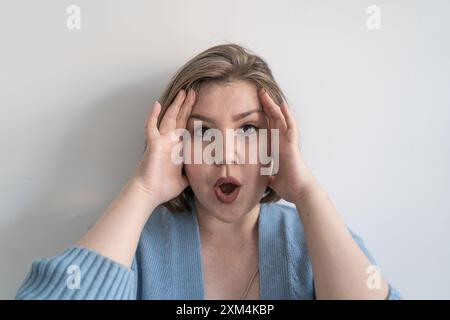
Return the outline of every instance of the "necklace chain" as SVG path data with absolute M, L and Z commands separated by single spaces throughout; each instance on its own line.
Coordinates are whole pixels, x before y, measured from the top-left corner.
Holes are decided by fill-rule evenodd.
M 240 300 L 244 300 L 247 296 L 253 282 L 255 278 L 259 271 L 259 267 L 257 267 L 251 278 L 249 283 L 246 289 L 242 295 L 240 299 Z

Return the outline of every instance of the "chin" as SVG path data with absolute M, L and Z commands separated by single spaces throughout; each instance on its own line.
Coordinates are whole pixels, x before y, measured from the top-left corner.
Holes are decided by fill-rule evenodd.
M 243 212 L 242 208 L 237 207 L 234 210 L 230 208 L 225 207 L 225 210 L 217 209 L 211 212 L 214 216 L 217 219 L 225 223 L 232 223 L 236 222 L 240 220 L 245 216 L 245 212 Z
M 216 196 L 214 192 L 207 192 L 203 193 L 201 197 L 196 197 L 199 203 L 209 214 L 213 216 L 217 219 L 225 223 L 232 223 L 240 220 L 255 207 L 258 203 L 257 196 L 253 196 L 255 199 L 249 199 L 253 197 L 248 195 L 244 193 L 239 194 L 238 198 L 234 201 L 230 203 L 224 203 L 219 200 Z M 263 193 L 262 191 L 260 199 Z

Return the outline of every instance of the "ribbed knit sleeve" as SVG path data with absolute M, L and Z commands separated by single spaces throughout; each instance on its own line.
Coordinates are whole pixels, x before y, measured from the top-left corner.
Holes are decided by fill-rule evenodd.
M 130 269 L 94 251 L 84 247 L 78 246 L 72 246 L 63 251 L 61 254 L 48 258 L 44 258 L 33 261 L 31 268 L 16 295 L 16 299 L 33 299 L 42 300 L 47 299 L 51 300 L 84 299 L 90 300 L 99 299 L 113 300 L 118 299 L 136 299 L 137 281 L 137 277 L 135 268 Z

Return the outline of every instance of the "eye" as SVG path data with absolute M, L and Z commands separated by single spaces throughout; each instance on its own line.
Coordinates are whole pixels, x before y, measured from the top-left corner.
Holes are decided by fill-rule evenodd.
M 243 134 L 248 135 L 256 133 L 256 130 L 259 129 L 255 126 L 250 124 L 247 124 L 238 129 L 237 132 L 239 134 Z
M 208 127 L 202 126 L 197 126 L 194 130 L 194 136 L 201 137 L 202 137 L 209 134 L 210 133 L 210 129 Z

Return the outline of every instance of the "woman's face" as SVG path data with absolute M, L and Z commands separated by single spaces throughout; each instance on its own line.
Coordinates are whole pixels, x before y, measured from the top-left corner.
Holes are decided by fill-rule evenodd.
M 257 95 L 257 89 L 254 84 L 244 81 L 236 81 L 231 83 L 207 83 L 202 86 L 197 94 L 197 98 L 187 125 L 191 138 L 191 161 L 184 164 L 184 169 L 196 198 L 196 202 L 208 213 L 225 222 L 232 222 L 240 219 L 257 205 L 262 197 L 268 184 L 268 175 L 261 175 L 260 168 L 268 166 L 259 162 L 259 129 L 268 129 L 268 123 Z M 200 165 L 194 163 L 194 141 L 195 137 L 202 139 L 210 133 L 206 129 L 215 129 L 220 131 L 222 136 L 222 161 L 207 164 L 203 157 Z M 232 176 L 242 185 L 231 193 L 229 188 L 222 189 L 216 185 L 219 178 Z M 251 161 L 249 157 L 250 148 L 257 151 L 257 161 Z M 236 135 L 231 145 L 231 140 L 227 134 L 227 129 L 233 129 Z M 202 151 L 213 142 L 214 138 L 210 141 L 204 141 L 199 144 Z M 269 147 L 270 145 L 270 135 L 266 135 Z M 216 152 L 210 148 L 212 156 L 216 156 Z M 239 140 L 239 135 L 249 137 Z M 250 135 L 257 139 L 251 142 Z M 263 152 L 270 153 L 270 148 Z M 235 163 L 240 159 L 241 163 Z

